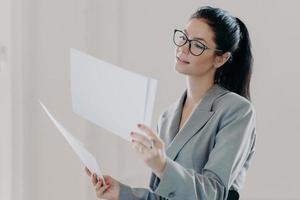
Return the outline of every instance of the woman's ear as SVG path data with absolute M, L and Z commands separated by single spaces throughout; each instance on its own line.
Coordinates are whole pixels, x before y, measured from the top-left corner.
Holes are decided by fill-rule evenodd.
M 218 68 L 225 64 L 230 58 L 231 57 L 231 53 L 229 52 L 227 52 L 219 56 L 216 56 L 214 66 L 216 68 Z

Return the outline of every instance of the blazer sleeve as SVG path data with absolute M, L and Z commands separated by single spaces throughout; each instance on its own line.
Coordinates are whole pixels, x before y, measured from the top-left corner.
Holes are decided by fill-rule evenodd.
M 234 102 L 234 106 L 225 106 L 227 110 L 226 111 L 219 123 L 219 129 L 216 134 L 215 141 L 215 145 L 209 155 L 208 161 L 200 173 L 195 172 L 193 169 L 187 169 L 178 163 L 168 158 L 164 171 L 156 188 L 153 188 L 153 192 L 163 197 L 174 200 L 180 200 L 184 199 L 188 200 L 203 199 L 217 200 L 226 199 L 231 185 L 243 167 L 247 166 L 254 148 L 255 134 L 255 112 L 251 103 L 247 101 L 243 101 L 241 102 Z
M 122 184 L 120 186 L 120 191 L 119 200 L 158 200 L 160 199 L 159 195 L 156 194 L 152 192 L 148 189 L 144 188 L 133 188 L 129 186 Z

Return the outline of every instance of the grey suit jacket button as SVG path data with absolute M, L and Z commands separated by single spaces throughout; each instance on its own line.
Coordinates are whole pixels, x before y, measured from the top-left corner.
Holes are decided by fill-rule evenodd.
M 175 192 L 170 192 L 168 195 L 169 198 L 173 198 L 175 196 Z

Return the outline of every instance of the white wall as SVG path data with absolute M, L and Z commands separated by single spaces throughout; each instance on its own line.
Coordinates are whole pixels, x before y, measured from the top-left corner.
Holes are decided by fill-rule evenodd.
M 300 3 L 293 1 L 251 1 L 223 0 L 213 4 L 209 1 L 163 1 L 79 0 L 12 0 L 12 21 L 13 53 L 12 66 L 13 76 L 9 80 L 9 72 L 4 77 L 2 69 L 1 75 L 1 102 L 5 100 L 5 104 L 1 104 L 1 119 L 8 120 L 5 116 L 10 116 L 9 106 L 12 102 L 12 112 L 13 126 L 1 124 L 1 134 L 6 142 L 1 139 L 0 144 L 9 144 L 12 132 L 13 152 L 7 148 L 0 151 L 7 155 L 11 154 L 13 159 L 13 199 L 19 200 L 82 199 L 95 199 L 95 195 L 76 156 L 46 117 L 38 105 L 37 100 L 41 99 L 62 123 L 87 145 L 101 163 L 104 172 L 128 184 L 135 186 L 147 186 L 150 172 L 146 166 L 136 155 L 127 143 L 73 114 L 71 107 L 68 51 L 70 47 L 78 48 L 95 56 L 126 68 L 159 79 L 159 85 L 153 120 L 153 128 L 160 112 L 176 99 L 185 87 L 184 78 L 173 71 L 174 62 L 172 38 L 173 28 L 182 28 L 190 15 L 198 6 L 209 5 L 221 7 L 240 17 L 248 26 L 253 43 L 255 60 L 252 87 L 252 96 L 257 112 L 257 129 L 258 139 L 256 156 L 248 174 L 246 186 L 242 194 L 243 199 L 299 199 L 300 195 L 298 188 L 300 161 L 296 154 L 300 149 L 298 144 L 300 139 L 298 128 L 300 107 L 299 82 L 297 77 L 300 72 L 297 60 L 299 44 L 300 25 L 295 16 Z M 8 164 L 5 169 L 1 159 L 0 175 L 9 170 Z M 6 76 L 6 85 L 2 84 Z M 3 156 L 5 161 L 11 158 Z M 1 189 L 8 186 L 4 184 Z
M 11 90 L 11 72 L 10 65 L 11 61 L 10 57 L 11 43 L 11 4 L 9 0 L 1 0 L 0 3 L 0 199 L 11 199 L 12 179 L 12 156 L 11 158 L 12 150 L 12 137 L 11 132 L 12 124 L 11 113 L 12 109 L 11 104 L 12 97 Z

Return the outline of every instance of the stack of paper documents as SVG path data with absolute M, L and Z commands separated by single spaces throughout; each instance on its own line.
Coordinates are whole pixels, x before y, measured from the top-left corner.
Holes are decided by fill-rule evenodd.
M 129 141 L 130 139 L 129 132 L 136 129 L 136 123 L 143 123 L 149 126 L 151 125 L 151 121 L 157 85 L 157 81 L 153 79 L 134 73 L 98 59 L 74 49 L 71 49 L 70 53 L 71 65 L 71 82 L 72 104 L 74 112 L 75 112 L 86 119 Z

